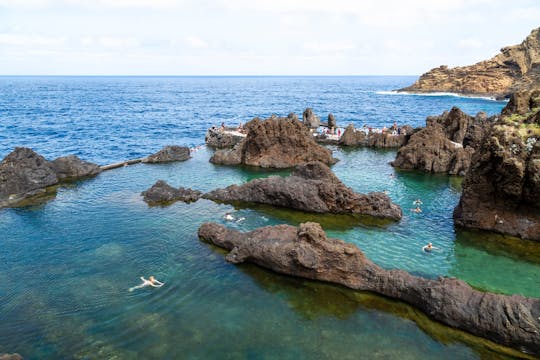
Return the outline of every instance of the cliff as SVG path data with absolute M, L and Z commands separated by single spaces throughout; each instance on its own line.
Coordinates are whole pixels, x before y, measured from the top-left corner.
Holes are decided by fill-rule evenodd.
M 399 90 L 405 92 L 427 93 L 432 92 L 448 92 L 472 95 L 493 96 L 499 98 L 507 97 L 514 92 L 524 90 L 530 90 L 540 86 L 540 28 L 534 29 L 521 44 L 502 48 L 499 54 L 490 59 L 469 66 L 450 68 L 444 65 L 433 69 L 422 75 L 413 85 Z

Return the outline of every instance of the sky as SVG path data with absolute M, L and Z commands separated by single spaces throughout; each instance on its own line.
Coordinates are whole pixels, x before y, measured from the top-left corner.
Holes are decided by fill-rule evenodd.
M 387 0 L 365 1 L 343 0 L 99 0 L 0 0 L 0 74 L 5 75 L 417 75 L 442 64 L 451 66 L 468 65 L 493 56 L 504 46 L 520 43 L 533 29 L 540 26 L 540 0 Z

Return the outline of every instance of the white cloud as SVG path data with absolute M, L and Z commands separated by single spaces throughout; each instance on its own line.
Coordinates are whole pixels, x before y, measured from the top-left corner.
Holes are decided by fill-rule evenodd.
M 335 52 L 344 52 L 352 50 L 355 48 L 355 45 L 351 43 L 338 41 L 339 42 L 307 42 L 303 44 L 303 48 L 310 51 L 322 53 Z
M 190 47 L 200 49 L 208 48 L 209 46 L 209 44 L 204 40 L 197 36 L 189 36 L 184 38 L 184 40 Z
M 458 41 L 458 45 L 460 48 L 467 49 L 477 49 L 481 48 L 485 45 L 484 44 L 480 39 L 476 38 L 466 38 Z
M 65 42 L 65 37 L 49 37 L 32 34 L 24 34 L 6 33 L 2 33 L 0 36 L 0 44 L 4 45 L 26 47 L 34 47 L 38 46 L 45 47 L 49 47 L 62 46 Z

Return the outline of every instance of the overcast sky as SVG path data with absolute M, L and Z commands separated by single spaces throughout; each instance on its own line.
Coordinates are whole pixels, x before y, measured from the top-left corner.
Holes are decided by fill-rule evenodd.
M 502 46 L 520 43 L 533 29 L 540 26 L 540 0 L 402 0 L 350 1 L 344 0 L 214 0 L 0 0 L 0 74 L 11 75 L 47 74 L 166 75 L 417 75 L 443 63 L 452 66 L 470 64 L 495 55 Z

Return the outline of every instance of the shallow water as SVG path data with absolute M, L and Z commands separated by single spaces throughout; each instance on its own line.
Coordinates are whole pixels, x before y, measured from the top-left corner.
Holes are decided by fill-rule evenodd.
M 204 221 L 217 221 L 245 231 L 266 225 L 319 220 L 330 235 L 357 244 L 371 260 L 386 268 L 400 268 L 425 277 L 456 276 L 481 289 L 539 297 L 540 264 L 537 247 L 531 245 L 510 253 L 485 239 L 491 235 L 455 232 L 450 216 L 459 198 L 460 180 L 456 178 L 395 171 L 388 163 L 396 154 L 392 151 L 332 149 L 340 161 L 332 169 L 347 185 L 360 192 L 388 190 L 389 196 L 405 210 L 402 222 L 383 225 L 372 224 L 345 217 L 323 217 L 270 207 L 236 208 L 203 200 L 190 204 L 176 203 L 167 207 L 148 207 L 138 195 L 159 179 L 204 191 L 273 174 L 267 171 L 216 166 L 207 162 L 211 152 L 204 147 L 187 162 L 163 165 L 136 165 L 105 172 L 96 178 L 60 187 L 54 199 L 26 208 L 0 210 L 0 352 L 18 352 L 31 359 L 62 358 L 346 358 L 368 357 L 389 359 L 448 358 L 503 358 L 505 349 L 431 321 L 405 304 L 335 286 L 281 276 L 250 265 L 228 265 L 221 250 L 198 241 L 196 231 Z M 109 79 L 63 79 L 4 78 L 2 87 L 31 84 L 51 98 L 50 102 L 39 97 L 33 105 L 32 96 L 13 91 L 10 112 L 4 107 L 2 118 L 18 127 L 3 132 L 2 153 L 7 153 L 19 140 L 51 157 L 71 152 L 69 148 L 57 147 L 79 135 L 80 156 L 105 163 L 146 154 L 167 142 L 197 144 L 203 142 L 205 126 L 236 114 L 263 115 L 279 111 L 288 112 L 291 104 L 303 108 L 302 96 L 342 116 L 374 106 L 364 102 L 368 89 L 389 90 L 410 79 L 364 78 L 297 79 L 293 78 L 236 78 L 186 79 L 189 95 L 182 105 L 165 101 L 180 80 L 175 78 Z M 409 102 L 415 118 L 435 109 L 462 101 L 474 111 L 500 108 L 502 104 L 479 99 L 442 98 L 371 94 L 381 97 L 373 124 L 391 116 L 391 110 Z M 176 120 L 164 115 L 147 123 L 133 110 L 132 102 L 153 103 L 192 114 L 202 91 L 223 102 L 238 97 L 226 111 L 212 113 L 219 106 L 210 103 L 199 113 L 193 133 L 177 125 Z M 109 99 L 98 91 L 87 91 L 95 86 L 115 89 L 126 88 L 127 114 L 137 119 L 136 125 L 120 131 L 114 124 L 99 134 L 93 125 L 96 118 L 121 120 L 120 107 L 94 109 L 96 117 L 84 118 L 97 96 L 110 106 Z M 40 134 L 44 116 L 53 128 L 62 128 L 62 122 L 67 121 L 64 140 L 47 141 Z M 161 288 L 127 292 L 128 288 L 139 283 L 139 277 L 152 274 L 167 284 Z M 415 198 L 424 200 L 420 215 L 409 211 Z M 422 253 L 421 247 L 430 241 L 440 249 L 430 254 Z M 22 119 L 25 107 L 34 109 L 36 122 Z M 230 211 L 242 222 L 226 222 L 222 216 Z M 159 129 L 165 119 L 171 123 L 171 129 L 155 132 L 149 128 Z M 106 144 L 120 137 L 126 138 L 113 150 Z M 51 82 L 58 85 L 58 94 L 47 90 Z M 72 97 L 77 106 L 62 111 Z M 356 98 L 365 103 L 354 104 L 347 101 Z M 79 130 L 71 129 L 70 116 Z M 307 95 L 312 84 L 316 95 Z M 138 98 L 127 94 L 138 89 Z M 4 106 L 8 95 L 2 92 Z

